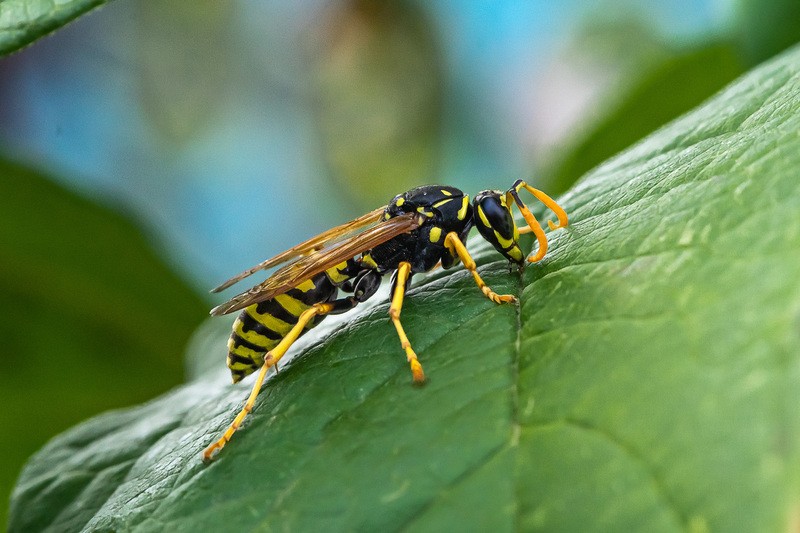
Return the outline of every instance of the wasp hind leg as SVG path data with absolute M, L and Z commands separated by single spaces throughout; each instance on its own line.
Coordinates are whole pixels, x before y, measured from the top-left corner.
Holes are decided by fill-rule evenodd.
M 539 246 L 536 254 L 528 258 L 528 262 L 537 262 L 544 258 L 547 251 L 547 239 L 543 229 L 536 218 L 530 211 L 520 197 L 519 193 L 521 189 L 525 189 L 544 204 L 555 213 L 559 221 L 557 225 L 548 219 L 548 226 L 553 230 L 568 226 L 568 218 L 566 212 L 553 199 L 543 192 L 532 187 L 522 180 L 517 180 L 510 189 L 506 192 L 506 200 L 510 208 L 512 199 L 516 203 L 520 210 L 529 227 L 521 229 L 519 233 L 524 233 L 533 232 L 537 239 Z
M 411 268 L 411 264 L 407 262 L 401 262 L 396 273 L 389 312 L 390 317 L 395 327 L 410 366 L 414 382 L 420 384 L 424 383 L 425 379 L 424 372 L 415 352 L 412 348 L 410 343 L 400 321 L 400 317 L 405 293 L 410 280 Z
M 475 261 L 471 256 L 463 243 L 455 232 L 449 232 L 445 239 L 445 246 L 455 252 L 466 268 L 472 275 L 476 283 L 485 296 L 493 302 L 498 304 L 516 302 L 516 297 L 508 294 L 500 295 L 493 291 L 482 279 L 478 273 Z
M 350 304 L 350 299 L 343 300 L 327 303 L 316 304 L 306 310 L 298 317 L 298 321 L 276 346 L 265 355 L 264 362 L 259 371 L 249 397 L 243 408 L 220 438 L 205 449 L 202 455 L 204 461 L 208 462 L 213 458 L 214 454 L 220 450 L 229 442 L 233 435 L 240 427 L 244 419 L 252 410 L 268 371 L 271 367 L 275 366 L 301 334 L 315 316 L 345 311 L 344 307 Z

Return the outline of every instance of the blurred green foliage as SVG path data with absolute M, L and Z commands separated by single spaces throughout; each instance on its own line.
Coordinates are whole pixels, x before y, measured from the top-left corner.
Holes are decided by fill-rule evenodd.
M 769 58 L 796 43 L 800 40 L 800 3 L 796 0 L 735 0 L 736 10 L 736 18 L 734 26 L 734 37 L 739 44 L 749 64 L 753 65 Z
M 0 425 L 7 433 L 0 443 L 0 495 L 3 499 L 0 522 L 5 522 L 6 498 L 25 459 L 56 433 L 100 411 L 141 402 L 183 381 L 182 355 L 187 339 L 205 315 L 207 306 L 186 283 L 170 270 L 134 224 L 125 216 L 70 193 L 42 175 L 0 159 L 0 317 L 0 335 L 3 345 L 0 361 L 0 385 L 3 407 L 0 411 Z
M 745 66 L 733 46 L 720 44 L 675 54 L 658 61 L 640 76 L 627 82 L 625 94 L 616 99 L 609 98 L 609 102 L 595 112 L 600 118 L 577 142 L 564 148 L 566 154 L 552 174 L 544 178 L 552 192 L 564 192 L 582 175 L 609 157 L 619 152 L 647 134 L 697 105 L 745 71 Z
M 441 181 L 436 172 L 441 150 L 442 94 L 443 90 L 442 61 L 434 29 L 421 7 L 412 2 L 379 2 L 359 0 L 350 2 L 348 8 L 340 11 L 329 23 L 314 55 L 317 75 L 312 105 L 318 124 L 323 151 L 332 178 L 350 202 L 365 212 L 385 203 L 397 193 L 421 184 Z
M 186 2 L 145 0 L 130 3 L 141 33 L 148 38 L 133 41 L 136 54 L 138 99 L 148 122 L 158 134 L 158 139 L 173 150 L 177 150 L 201 136 L 218 120 L 226 105 L 226 90 L 234 73 L 230 58 L 230 43 L 234 33 L 235 5 L 231 2 Z
M 635 20 L 590 22 L 578 38 L 581 50 L 594 57 L 604 54 L 618 59 L 615 64 L 623 66 L 624 76 L 588 115 L 594 118 L 560 146 L 556 154 L 541 170 L 541 179 L 552 192 L 563 192 L 589 170 L 671 120 L 685 113 L 718 91 L 742 73 L 800 40 L 800 3 L 796 0 L 736 0 L 735 21 L 729 31 L 708 40 L 674 47 Z

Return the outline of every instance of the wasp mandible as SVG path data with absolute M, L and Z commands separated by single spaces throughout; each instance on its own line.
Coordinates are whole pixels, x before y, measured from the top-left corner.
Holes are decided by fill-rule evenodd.
M 424 372 L 400 321 L 403 300 L 413 274 L 432 270 L 439 264 L 447 270 L 459 260 L 471 274 L 483 294 L 495 303 L 516 302 L 514 295 L 498 295 L 482 280 L 464 243 L 473 226 L 502 255 L 522 269 L 526 258 L 518 243 L 520 233 L 533 232 L 538 242 L 537 252 L 526 261 L 540 261 L 547 253 L 547 238 L 541 226 L 519 195 L 524 188 L 556 214 L 559 224 L 547 223 L 552 230 L 568 226 L 567 214 L 552 198 L 519 179 L 508 191 L 486 190 L 478 193 L 472 202 L 466 194 L 454 187 L 433 185 L 418 187 L 398 195 L 387 205 L 340 226 L 336 227 L 255 266 L 230 279 L 211 292 L 219 292 L 256 272 L 286 263 L 266 280 L 213 309 L 210 314 L 217 316 L 241 310 L 229 339 L 227 361 L 234 383 L 257 370 L 258 375 L 245 406 L 220 438 L 204 450 L 203 459 L 207 461 L 229 441 L 253 406 L 269 369 L 274 366 L 301 335 L 328 315 L 344 313 L 375 294 L 385 274 L 394 273 L 389 312 L 416 383 L 425 382 Z M 527 228 L 518 228 L 511 213 L 516 203 L 527 224 Z M 348 295 L 339 299 L 339 290 Z

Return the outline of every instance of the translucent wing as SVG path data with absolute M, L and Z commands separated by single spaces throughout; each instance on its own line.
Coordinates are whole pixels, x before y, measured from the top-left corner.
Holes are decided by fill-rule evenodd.
M 376 223 L 381 220 L 385 207 L 381 207 L 360 217 L 326 231 L 290 249 L 262 262 L 243 272 L 231 278 L 210 291 L 214 293 L 221 292 L 245 278 L 259 271 L 273 267 L 296 258 L 306 256 L 338 242 L 348 235 L 366 226 Z
M 410 232 L 419 227 L 420 223 L 417 214 L 407 213 L 382 222 L 333 246 L 302 257 L 280 269 L 263 282 L 240 294 L 213 309 L 210 314 L 216 316 L 230 313 L 282 294 L 317 274 L 391 239 L 399 235 Z

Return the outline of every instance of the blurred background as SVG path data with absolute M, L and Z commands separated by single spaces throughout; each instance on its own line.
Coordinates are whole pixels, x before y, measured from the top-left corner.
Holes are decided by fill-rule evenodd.
M 213 302 L 206 290 L 239 271 L 310 236 L 385 203 L 397 193 L 423 183 L 454 184 L 472 194 L 484 188 L 507 188 L 516 178 L 525 178 L 556 196 L 594 166 L 699 103 L 750 68 L 800 40 L 800 3 L 795 0 L 578 0 L 424 1 L 311 0 L 303 2 L 117 0 L 0 62 L 0 330 L 4 342 L 0 362 L 0 422 L 7 432 L 0 445 L 0 498 L 5 500 L 25 459 L 56 433 L 100 411 L 142 402 L 182 382 L 184 347 Z M 7 504 L 2 501 L 0 523 L 5 523 Z

